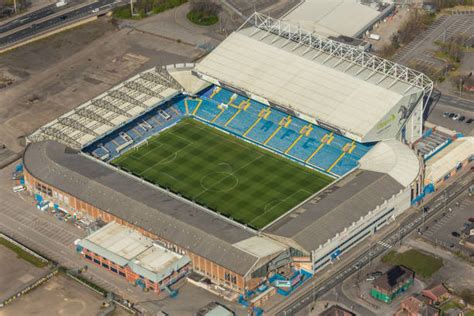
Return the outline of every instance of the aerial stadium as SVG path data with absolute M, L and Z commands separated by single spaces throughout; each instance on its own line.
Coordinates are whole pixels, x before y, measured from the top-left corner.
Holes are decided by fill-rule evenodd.
M 128 227 L 163 247 L 189 259 L 190 269 L 179 266 L 184 271 L 191 270 L 208 278 L 215 284 L 251 299 L 251 294 L 283 282 L 291 282 L 279 292 L 286 293 L 319 271 L 405 211 L 423 188 L 422 161 L 410 147 L 423 134 L 423 112 L 434 84 L 423 74 L 344 44 L 320 37 L 288 23 L 256 13 L 197 64 L 183 64 L 158 67 L 140 73 L 42 127 L 29 137 L 23 160 L 27 188 L 39 200 L 53 203 L 68 212 Z M 97 260 L 111 260 L 109 248 Z M 289 269 L 293 273 L 281 274 L 281 269 Z M 94 249 L 104 248 L 96 243 Z

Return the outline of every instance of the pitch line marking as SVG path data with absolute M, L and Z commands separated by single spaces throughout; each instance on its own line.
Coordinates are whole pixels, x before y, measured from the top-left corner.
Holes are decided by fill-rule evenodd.
M 259 156 L 252 160 L 246 164 L 229 173 L 229 176 L 235 176 L 238 181 L 238 177 L 234 175 L 240 170 L 247 167 L 258 160 L 263 157 L 263 155 L 259 155 Z M 209 189 L 205 189 L 195 196 L 193 197 L 193 201 L 194 200 L 201 195 L 207 192 L 208 190 Z M 212 185 L 208 188 L 211 188 L 228 178 L 226 177 L 225 177 L 217 181 Z
M 253 219 L 249 224 L 252 224 L 253 222 L 267 213 L 271 211 L 277 206 L 291 198 L 294 195 L 301 191 L 309 194 L 313 194 L 312 193 L 304 189 L 300 189 L 296 191 L 282 200 L 273 200 L 267 203 L 264 208 L 264 212 Z M 275 201 L 279 201 L 278 203 L 274 205 L 267 209 L 268 205 Z

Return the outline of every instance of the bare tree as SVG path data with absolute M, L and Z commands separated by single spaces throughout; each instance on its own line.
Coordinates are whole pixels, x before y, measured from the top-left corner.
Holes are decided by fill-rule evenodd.
M 212 15 L 218 15 L 222 8 L 221 8 L 220 4 L 217 3 L 211 0 L 190 0 L 190 5 L 191 11 L 197 11 L 209 16 Z

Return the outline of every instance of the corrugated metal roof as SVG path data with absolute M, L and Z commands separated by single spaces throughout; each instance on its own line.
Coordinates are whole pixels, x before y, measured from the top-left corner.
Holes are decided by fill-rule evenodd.
M 145 184 L 127 174 L 114 170 L 109 166 L 69 148 L 53 140 L 29 144 L 25 151 L 23 159 L 24 165 L 30 174 L 42 181 L 76 197 L 81 200 L 165 239 L 174 243 L 237 273 L 244 275 L 258 262 L 258 258 L 233 246 L 232 244 L 257 235 L 255 232 L 232 222 L 224 220 L 217 215 L 203 210 L 191 203 L 172 197 L 154 186 Z
M 401 190 L 403 186 L 390 176 L 382 173 L 362 170 L 358 170 L 341 181 L 337 182 L 314 196 L 306 202 L 267 228 L 265 232 L 290 238 L 309 252 L 315 249 L 353 223 Z

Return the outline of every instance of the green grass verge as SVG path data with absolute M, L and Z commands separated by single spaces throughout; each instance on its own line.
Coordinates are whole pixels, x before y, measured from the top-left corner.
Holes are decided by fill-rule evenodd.
M 440 309 L 444 312 L 452 308 L 458 308 L 463 309 L 464 307 L 463 305 L 458 302 L 454 300 L 449 300 L 440 306 Z
M 18 257 L 30 263 L 39 268 L 42 268 L 48 265 L 48 262 L 44 261 L 33 255 L 24 250 L 18 246 L 5 239 L 1 237 L 0 238 L 0 245 L 2 245 L 16 253 Z
M 382 258 L 382 262 L 394 265 L 403 265 L 414 271 L 417 275 L 426 278 L 430 277 L 434 273 L 440 269 L 444 265 L 441 259 L 426 254 L 414 249 L 412 249 L 401 253 L 394 251 L 390 252 Z
M 193 23 L 198 25 L 207 26 L 213 25 L 217 23 L 219 19 L 217 15 L 208 15 L 207 13 L 196 11 L 190 11 L 187 15 L 188 20 L 189 20 Z
M 259 229 L 271 222 L 294 206 L 333 181 L 332 178 L 253 145 L 192 119 L 185 119 L 173 127 L 151 138 L 139 148 L 130 150 L 116 159 L 112 163 L 150 182 L 157 184 L 211 209 L 219 212 L 240 222 Z

